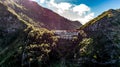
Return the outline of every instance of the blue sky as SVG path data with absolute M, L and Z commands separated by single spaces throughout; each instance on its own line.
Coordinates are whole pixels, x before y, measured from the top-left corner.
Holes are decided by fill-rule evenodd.
M 96 16 L 109 9 L 116 9 L 120 8 L 120 0 L 56 0 L 54 1 L 58 3 L 62 2 L 66 2 L 78 5 L 81 4 L 85 4 L 90 7 L 93 12 L 95 12 L 95 16 Z
M 116 9 L 120 8 L 120 0 L 36 0 L 36 2 L 37 2 L 42 6 L 46 8 L 51 9 L 53 11 L 66 18 L 74 21 L 77 20 L 81 22 L 83 24 L 84 24 L 95 17 L 99 15 L 103 12 L 108 10 L 109 9 Z

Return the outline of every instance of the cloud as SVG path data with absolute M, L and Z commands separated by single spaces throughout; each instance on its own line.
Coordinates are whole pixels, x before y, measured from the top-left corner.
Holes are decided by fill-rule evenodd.
M 44 0 L 40 0 L 40 3 L 44 3 L 46 1 Z
M 37 1 L 35 0 L 29 0 L 32 1 Z
M 78 20 L 79 21 L 83 23 L 81 24 L 84 24 L 94 18 L 94 13 L 90 13 L 88 14 L 83 17 L 77 18 L 73 20 Z
M 58 12 L 59 14 L 65 12 L 63 11 L 69 10 L 69 9 L 72 5 L 69 3 L 65 3 L 67 2 L 60 3 L 58 4 L 53 1 L 55 0 L 50 0 L 49 4 L 48 2 L 50 8 L 55 8 L 52 10 L 56 12 L 54 9 L 57 9 L 57 14 Z
M 79 4 L 81 5 L 75 5 L 77 6 L 73 7 L 73 12 L 76 12 L 80 15 L 82 15 L 91 10 L 90 9 L 90 8 L 84 4 Z
M 47 8 L 51 9 L 52 10 L 62 16 L 73 21 L 77 21 L 75 20 L 82 22 L 80 23 L 84 24 L 94 18 L 94 12 L 91 12 L 91 8 L 88 6 L 84 4 L 81 4 L 77 5 L 66 2 L 64 2 L 56 3 L 55 0 L 48 0 L 50 1 L 46 0 L 40 0 L 40 4 Z M 43 4 L 44 2 L 44 6 Z

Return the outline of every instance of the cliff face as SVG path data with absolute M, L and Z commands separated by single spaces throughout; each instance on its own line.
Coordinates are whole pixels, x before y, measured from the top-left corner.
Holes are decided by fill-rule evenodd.
M 32 24 L 33 24 L 38 27 L 43 27 L 49 29 L 65 29 L 63 30 L 68 29 L 75 29 L 81 26 L 80 22 L 76 22 L 68 20 L 69 19 L 64 18 L 61 16 L 60 16 L 52 11 L 48 9 L 42 7 L 35 2 L 28 0 L 23 0 L 25 1 L 21 0 L 2 0 L 2 4 L 3 3 L 12 9 L 19 15 L 20 15 L 21 18 Z

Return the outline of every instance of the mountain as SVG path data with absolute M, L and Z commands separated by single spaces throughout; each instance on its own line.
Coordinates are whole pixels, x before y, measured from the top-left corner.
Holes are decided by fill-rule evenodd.
M 98 66 L 103 67 L 109 66 L 110 67 L 112 66 L 119 67 L 120 59 L 119 57 L 120 53 L 120 29 L 119 31 L 120 27 L 120 11 L 119 9 L 115 10 L 111 9 L 107 11 L 106 11 L 94 19 L 90 21 L 84 25 L 80 27 L 80 30 L 83 30 L 84 32 L 87 36 L 86 35 L 85 39 L 86 37 L 89 43 L 89 38 L 93 40 L 91 42 L 93 43 L 86 45 L 88 46 L 84 46 L 85 50 L 86 48 L 86 53 L 88 53 L 88 55 L 85 55 L 85 57 L 87 56 L 88 59 L 84 61 L 86 61 L 86 63 L 89 62 L 89 64 Z M 82 39 L 85 40 L 84 38 Z M 81 49 L 84 47 L 80 48 Z
M 43 63 L 48 61 L 47 59 L 49 58 L 49 54 L 56 45 L 57 39 L 52 31 L 46 30 L 49 29 L 70 29 L 76 29 L 77 27 L 81 25 L 78 21 L 73 22 L 68 20 L 49 10 L 40 6 L 36 3 L 28 0 L 24 0 L 24 2 L 21 0 L 1 0 L 0 3 L 0 51 L 0 67 L 22 67 L 20 66 L 28 67 L 30 62 L 33 64 L 30 64 L 32 67 L 32 65 L 38 67 L 39 64 L 36 63 L 36 61 L 41 63 L 42 61 Z M 43 64 L 46 65 L 46 64 L 47 63 Z M 38 8 L 35 8 L 36 7 Z
M 1 3 L 0 4 L 0 51 L 1 49 L 0 54 L 0 67 L 1 65 L 4 61 L 6 59 L 7 59 L 12 55 L 13 55 L 18 48 L 23 42 L 24 38 L 23 40 L 24 35 L 24 33 L 23 35 L 24 30 L 27 26 L 24 21 L 19 18 L 15 15 L 9 11 L 8 7 L 7 7 Z
M 36 3 L 28 0 L 1 0 L 0 3 L 0 67 L 98 67 L 119 67 L 120 65 L 120 14 L 120 9 L 115 10 L 113 9 L 106 11 L 97 17 L 90 21 L 84 25 L 80 26 L 81 24 L 77 21 L 72 22 L 62 17 L 48 9 L 44 8 L 40 6 Z M 79 32 L 78 35 L 70 39 L 63 39 L 58 36 L 57 37 L 53 31 L 46 30 L 49 29 L 66 29 L 64 30 L 73 29 L 78 29 Z M 68 34 L 72 34 L 71 32 Z M 79 29 L 77 28 L 80 27 Z
M 27 26 L 24 22 L 24 21 L 19 18 L 17 18 L 17 16 L 11 13 L 7 7 L 0 3 L 0 38 L 1 36 L 0 40 L 1 38 L 0 43 L 0 48 L 4 48 L 4 47 L 9 44 L 6 43 L 11 43 L 12 41 L 11 37 L 12 39 L 13 37 L 13 39 L 17 37 L 19 34 L 20 33 L 24 32 L 23 31 Z
M 117 39 L 119 39 L 120 34 L 119 36 L 120 31 L 119 33 L 119 29 L 120 25 L 119 27 L 120 23 L 120 10 L 119 9 L 115 10 L 113 9 L 109 9 L 111 10 L 106 11 L 94 19 L 82 26 L 79 28 L 85 31 L 90 35 L 88 36 L 93 36 L 92 33 L 95 32 L 101 32 L 105 35 L 110 39 L 113 41 L 115 39 L 117 38 L 112 37 L 114 36 L 119 37 Z M 92 34 L 89 34 L 90 33 Z
M 63 30 L 68 29 L 75 29 L 81 26 L 80 22 L 73 21 L 67 20 L 69 19 L 64 18 L 61 16 L 46 8 L 41 7 L 40 5 L 35 2 L 28 0 L 2 0 L 2 4 L 3 3 L 10 8 L 16 13 L 23 19 L 28 22 L 36 26 L 37 27 L 41 27 L 46 28 L 50 30 L 53 29 L 51 30 L 61 29 L 65 29 Z
M 57 40 L 54 36 L 54 33 L 52 31 L 48 31 L 48 30 L 44 28 L 40 28 L 36 27 L 32 24 L 31 24 L 22 18 L 15 12 L 14 11 L 14 10 L 4 4 L 0 1 L 0 67 L 24 67 L 22 66 L 27 67 L 24 65 L 28 64 L 28 62 L 32 61 L 32 57 L 35 57 L 33 56 L 34 54 L 37 60 L 42 60 L 48 58 L 48 54 L 54 46 Z M 34 62 L 32 62 L 34 65 L 38 67 L 37 64 L 34 64 Z M 27 54 L 29 53 L 25 54 L 27 53 L 25 52 L 30 52 L 29 55 Z M 28 59 L 27 55 L 28 56 L 30 57 Z M 31 52 L 32 50 L 32 54 Z M 35 58 L 34 59 L 35 61 Z

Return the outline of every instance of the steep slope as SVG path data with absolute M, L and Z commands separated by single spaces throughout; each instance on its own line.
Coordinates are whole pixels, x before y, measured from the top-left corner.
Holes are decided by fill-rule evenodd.
M 104 33 L 104 35 L 108 36 L 108 38 L 112 40 L 117 38 L 112 37 L 115 36 L 119 38 L 120 34 L 119 36 L 120 30 L 119 32 L 120 26 L 120 13 L 119 9 L 117 10 L 116 10 L 111 9 L 107 11 L 100 15 L 96 18 L 92 20 L 86 24 L 80 27 L 82 28 L 79 28 L 85 30 L 83 31 L 88 31 L 88 32 L 90 31 L 93 32 L 91 31 L 96 32 L 102 31 L 100 32 Z
M 19 35 L 20 31 L 22 34 L 23 28 L 24 30 L 26 26 L 25 23 L 18 19 L 17 16 L 13 15 L 8 9 L 8 8 L 0 3 L 0 32 L 1 40 L 0 41 L 3 43 L 0 44 L 1 48 L 3 48 L 7 45 L 9 45 L 4 43 L 8 43 L 12 42 L 12 39 L 10 38 L 15 38 Z M 10 35 L 12 36 L 9 36 Z
M 45 29 L 41 28 L 42 27 L 50 29 L 76 29 L 79 25 L 80 24 L 76 21 L 75 25 L 70 21 L 64 18 L 63 18 L 49 10 L 41 7 L 36 3 L 28 0 L 1 0 L 0 3 L 0 67 L 45 67 L 50 66 L 50 63 L 46 63 L 53 61 L 57 63 L 55 65 L 53 62 L 53 66 L 50 67 L 55 67 L 59 65 L 60 66 L 68 65 L 68 67 L 70 67 L 69 65 L 74 65 L 72 66 L 71 67 L 98 67 L 96 66 L 103 67 L 119 67 L 120 65 L 120 14 L 120 9 L 116 10 L 111 9 L 105 12 L 97 17 L 86 24 L 80 27 L 80 35 L 77 40 L 75 37 L 75 42 L 73 39 L 72 41 L 68 40 L 57 42 L 58 40 L 54 35 L 54 33 Z M 60 63 L 57 62 L 59 57 L 64 57 L 66 56 L 68 60 L 66 60 L 62 58 Z M 60 49 L 61 53 L 63 54 L 60 54 L 54 53 L 58 50 L 58 53 Z M 56 42 L 63 46 L 57 46 Z M 67 46 L 72 45 L 72 44 L 74 45 L 66 49 Z M 37 7 L 41 9 L 34 8 L 32 7 Z M 61 26 L 64 25 L 66 26 Z
M 52 47 L 54 47 L 56 38 L 52 36 L 54 35 L 53 32 L 46 30 L 48 29 L 41 28 L 37 28 L 33 25 L 32 25 L 28 22 L 20 17 L 15 11 L 10 8 L 6 6 L 0 1 L 0 67 L 22 67 L 26 65 L 26 61 L 29 62 L 31 62 L 28 60 L 35 56 L 34 61 L 36 60 L 36 59 L 41 61 L 42 60 L 46 58 L 47 58 L 47 54 L 51 51 Z M 32 53 L 30 52 L 31 50 L 32 52 Z M 26 57 L 27 54 L 27 59 Z M 36 52 L 37 50 L 37 54 Z M 29 52 L 29 56 L 28 54 Z M 32 60 L 31 61 L 32 63 Z
M 37 12 L 38 10 L 37 8 L 35 9 L 32 7 L 30 6 L 33 6 L 40 8 L 37 3 L 33 2 L 27 0 L 24 0 L 24 2 L 21 0 L 1 0 L 0 3 L 0 67 L 28 67 L 30 64 L 31 66 L 32 67 L 36 66 L 37 67 L 42 67 L 37 63 L 42 63 L 41 65 L 46 65 L 46 63 L 44 62 L 48 61 L 49 57 L 48 56 L 50 55 L 48 55 L 56 44 L 57 40 L 57 39 L 54 35 L 54 33 L 43 28 L 54 29 L 76 29 L 77 26 L 79 26 L 79 22 L 76 22 L 74 26 L 74 23 L 58 15 L 47 9 L 41 7 L 41 12 L 46 12 L 42 14 L 44 15 L 42 15 L 38 16 L 37 13 L 40 14 Z M 45 14 L 47 12 L 48 14 L 52 14 L 53 17 L 55 14 L 55 22 L 60 22 L 56 24 L 54 22 L 55 27 L 53 26 L 51 26 L 51 22 L 54 21 L 54 18 L 50 19 L 49 21 L 44 19 L 52 18 Z M 38 17 L 39 17 L 43 18 L 44 20 L 46 22 L 41 22 L 42 20 L 39 18 Z M 22 6 L 21 2 L 23 3 L 26 1 L 26 5 Z M 61 26 L 57 26 L 57 24 L 60 24 Z M 29 7 L 31 7 L 30 9 L 26 9 Z M 35 10 L 35 11 L 32 12 L 32 10 Z M 62 24 L 63 25 L 65 26 L 63 28 Z M 37 16 L 37 17 L 33 18 L 35 17 L 33 16 Z M 29 4 L 32 3 L 33 5 Z M 46 23 L 49 22 L 50 20 L 50 23 Z M 63 22 L 63 23 L 61 22 L 62 20 Z M 28 5 L 27 3 L 28 1 Z M 59 20 L 58 18 L 59 16 Z M 34 15 L 35 14 L 37 15 Z M 48 24 L 50 25 L 47 25 Z
M 93 42 L 90 44 L 88 46 L 85 50 L 89 52 L 90 50 L 90 53 L 88 53 L 87 58 L 91 58 L 88 60 L 86 60 L 90 62 L 90 61 L 92 62 L 88 64 L 93 64 L 93 66 L 95 65 L 99 66 L 97 65 L 104 67 L 102 66 L 107 66 L 114 67 L 112 66 L 119 67 L 120 60 L 119 55 L 120 57 L 120 47 L 119 49 L 120 45 L 120 29 L 119 31 L 120 27 L 120 12 L 119 8 L 118 10 L 116 10 L 111 9 L 107 11 L 97 17 L 84 25 L 80 27 L 81 30 L 85 30 L 83 31 L 87 34 L 87 38 L 89 38 L 93 39 Z
M 2 0 L 2 4 L 3 3 L 8 6 L 12 9 L 15 10 L 16 13 L 25 20 L 30 23 L 33 24 L 38 27 L 43 27 L 49 29 L 75 29 L 81 26 L 82 25 L 78 22 L 71 21 L 67 19 L 62 17 L 50 10 L 42 7 L 35 2 L 28 0 Z
M 18 19 L 18 17 L 10 12 L 7 7 L 0 3 L 0 67 L 2 63 L 12 55 L 15 53 L 16 49 L 18 49 L 19 46 L 23 44 L 23 39 L 24 41 L 23 37 L 24 37 L 23 31 L 27 26 L 22 20 Z

